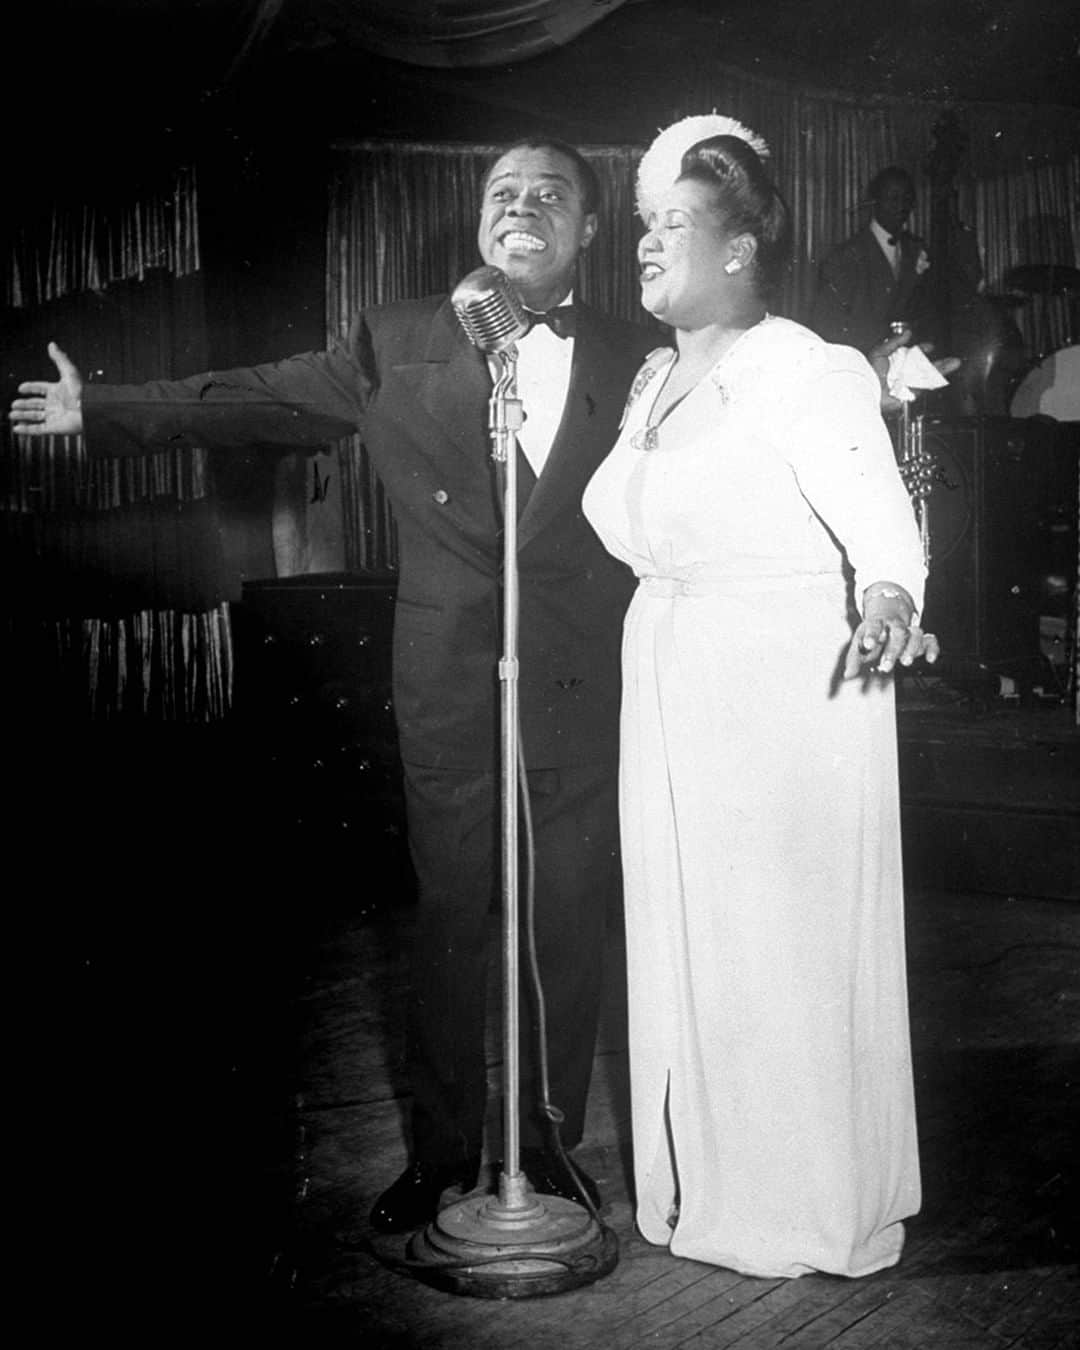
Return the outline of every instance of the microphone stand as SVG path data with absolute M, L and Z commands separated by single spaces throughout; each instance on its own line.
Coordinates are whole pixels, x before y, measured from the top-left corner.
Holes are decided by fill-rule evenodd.
M 519 603 L 516 434 L 524 422 L 521 400 L 517 396 L 517 347 L 513 343 L 492 354 L 500 367 L 490 399 L 488 424 L 497 471 L 503 482 L 503 653 L 499 663 L 501 729 L 502 929 L 504 1100 L 503 1106 L 504 1156 L 497 1195 L 473 1194 L 447 1206 L 409 1245 L 412 1270 L 419 1278 L 448 1292 L 497 1299 L 519 1298 L 565 1291 L 592 1282 L 610 1272 L 618 1262 L 617 1236 L 578 1203 L 559 1196 L 536 1194 L 520 1167 L 519 873 L 519 769 L 518 660 Z
M 520 1093 L 519 942 L 519 758 L 518 641 L 520 617 L 517 542 L 517 458 L 514 439 L 524 420 L 516 386 L 517 349 L 513 346 L 495 356 L 501 368 L 489 402 L 489 429 L 492 440 L 492 456 L 504 481 L 503 522 L 503 654 L 499 664 L 501 733 L 502 845 L 502 931 L 504 1098 L 504 1166 L 500 1179 L 500 1200 L 509 1208 L 521 1207 L 525 1197 L 525 1179 L 520 1170 L 520 1133 L 518 1116 Z

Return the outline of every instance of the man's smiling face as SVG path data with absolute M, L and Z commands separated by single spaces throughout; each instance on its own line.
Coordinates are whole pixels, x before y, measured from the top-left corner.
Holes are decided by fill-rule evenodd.
M 585 210 L 584 192 L 574 163 L 558 150 L 546 147 L 519 147 L 504 154 L 491 169 L 485 185 L 478 237 L 479 250 L 484 261 L 503 270 L 527 307 L 544 311 L 559 303 L 573 286 L 578 256 L 590 244 L 597 227 L 596 215 Z

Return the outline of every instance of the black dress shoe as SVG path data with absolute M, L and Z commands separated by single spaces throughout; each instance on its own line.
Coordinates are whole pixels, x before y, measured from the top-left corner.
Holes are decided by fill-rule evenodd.
M 479 1170 L 479 1159 L 454 1164 L 434 1165 L 417 1161 L 411 1164 L 377 1200 L 370 1214 L 370 1222 L 375 1229 L 384 1233 L 400 1233 L 415 1230 L 435 1217 L 441 1195 L 448 1187 L 458 1185 L 464 1193 L 475 1186 Z
M 587 1198 L 594 1209 L 599 1209 L 601 1201 L 599 1190 L 595 1182 L 575 1160 L 572 1171 L 560 1155 L 553 1150 L 541 1148 L 522 1148 L 520 1155 L 521 1167 L 534 1190 L 539 1194 L 557 1195 L 580 1204 Z

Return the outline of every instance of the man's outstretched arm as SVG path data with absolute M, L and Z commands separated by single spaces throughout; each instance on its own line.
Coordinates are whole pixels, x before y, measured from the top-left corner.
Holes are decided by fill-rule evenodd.
M 321 444 L 355 430 L 362 420 L 374 380 L 355 354 L 368 350 L 364 325 L 358 324 L 347 348 L 298 355 L 276 363 L 219 372 L 208 372 L 177 381 L 152 381 L 136 385 L 85 384 L 74 364 L 54 342 L 47 349 L 57 369 L 57 381 L 28 381 L 20 385 L 9 415 L 15 434 L 26 437 L 84 433 L 90 453 L 100 455 L 140 454 L 158 446 L 228 448 L 256 443 L 287 446 Z

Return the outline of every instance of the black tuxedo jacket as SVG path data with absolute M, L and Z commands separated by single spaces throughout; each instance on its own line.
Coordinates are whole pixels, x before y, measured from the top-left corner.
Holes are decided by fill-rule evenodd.
M 83 406 L 87 445 L 92 454 L 132 454 L 160 444 L 218 447 L 318 444 L 358 429 L 393 506 L 399 534 L 399 579 L 394 638 L 394 698 L 403 758 L 410 763 L 488 770 L 497 767 L 502 564 L 501 503 L 494 481 L 487 424 L 491 384 L 485 357 L 469 343 L 446 297 L 375 307 L 359 315 L 344 345 L 269 365 L 134 386 L 86 385 Z M 621 624 L 634 579 L 605 552 L 581 512 L 581 496 L 589 478 L 615 440 L 628 388 L 656 334 L 581 306 L 567 403 L 550 456 L 519 520 L 519 567 L 521 600 L 519 697 L 524 755 L 530 769 L 597 762 L 617 755 Z
M 925 246 L 922 240 L 907 232 L 900 234 L 900 270 L 896 278 L 873 233 L 868 226 L 835 249 L 824 259 L 819 270 L 811 327 L 827 341 L 852 346 L 864 353 L 888 336 L 890 322 L 905 319 L 915 330 L 915 340 L 924 335 L 919 330 L 925 319 L 925 284 L 917 273 L 916 261 Z

